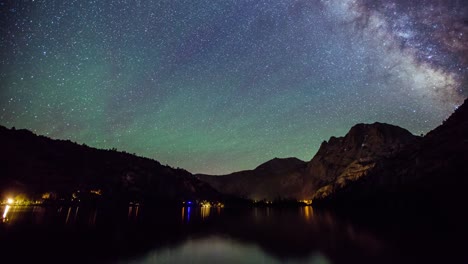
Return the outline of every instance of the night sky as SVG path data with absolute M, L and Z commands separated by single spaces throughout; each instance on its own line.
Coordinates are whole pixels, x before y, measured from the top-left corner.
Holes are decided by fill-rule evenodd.
M 415 134 L 426 133 L 442 123 L 468 95 L 468 4 L 466 0 L 375 1 L 367 0 L 237 0 L 97 1 L 10 0 L 0 2 L 0 124 L 8 127 L 25 128 L 53 138 L 67 139 L 99 148 L 114 148 L 156 159 L 162 163 L 196 172 L 219 174 L 253 168 L 271 158 L 293 156 L 310 161 L 322 142 L 332 136 L 342 136 L 356 123 L 386 122 L 406 128 Z

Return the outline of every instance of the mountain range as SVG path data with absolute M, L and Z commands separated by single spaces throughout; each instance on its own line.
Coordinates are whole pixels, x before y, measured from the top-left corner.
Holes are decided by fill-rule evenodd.
M 237 172 L 227 175 L 218 176 L 196 175 L 199 179 L 208 183 L 220 192 L 244 197 L 255 200 L 269 200 L 284 199 L 307 200 L 312 199 L 318 190 L 340 179 L 351 177 L 358 177 L 367 170 L 375 166 L 383 157 L 390 156 L 402 149 L 406 145 L 420 140 L 408 131 L 396 126 L 380 123 L 356 125 L 343 137 L 331 137 L 328 142 L 324 141 L 321 145 L 316 155 L 308 163 L 295 158 L 273 159 L 259 166 L 253 170 Z
M 24 192 L 37 195 L 49 192 L 62 196 L 78 191 L 85 193 L 98 190 L 107 197 L 118 199 L 151 201 L 157 200 L 216 199 L 233 196 L 257 200 L 275 200 L 279 199 L 312 200 L 315 206 L 356 205 L 390 203 L 404 203 L 417 200 L 435 203 L 448 199 L 464 201 L 467 184 L 468 166 L 468 99 L 444 123 L 423 137 L 414 135 L 400 127 L 383 123 L 357 124 L 343 137 L 333 137 L 323 142 L 315 156 L 307 162 L 294 158 L 276 158 L 260 165 L 254 169 L 216 176 L 199 174 L 194 175 L 182 169 L 175 169 L 153 160 L 114 150 L 100 150 L 68 141 L 56 140 L 36 135 L 29 131 L 0 127 L 0 143 L 2 147 L 0 154 L 0 188 L 13 192 Z
M 311 199 L 315 206 L 356 206 L 389 204 L 409 204 L 413 202 L 444 205 L 448 201 L 466 201 L 465 193 L 468 186 L 468 98 L 444 123 L 423 137 L 414 135 L 400 127 L 383 123 L 357 124 L 343 137 L 333 137 L 323 142 L 315 156 L 308 162 L 303 162 L 294 158 L 276 159 L 267 162 L 250 171 L 245 171 L 219 176 L 197 175 L 199 179 L 208 183 L 221 192 L 258 200 L 259 199 L 273 200 L 278 198 L 289 199 Z

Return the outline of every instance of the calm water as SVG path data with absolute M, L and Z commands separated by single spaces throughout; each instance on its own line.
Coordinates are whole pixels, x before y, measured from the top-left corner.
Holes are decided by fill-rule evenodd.
M 4 218 L 0 226 L 0 238 L 2 259 L 17 263 L 33 261 L 68 263 L 72 262 L 147 263 L 403 263 L 468 263 L 466 222 L 462 220 L 453 221 L 450 217 L 435 217 L 431 214 L 417 216 L 399 215 L 337 216 L 331 213 L 314 211 L 311 206 L 292 208 L 203 208 L 192 207 L 170 208 L 146 208 L 141 206 L 113 209 L 106 208 L 18 206 L 6 207 L 0 208 Z

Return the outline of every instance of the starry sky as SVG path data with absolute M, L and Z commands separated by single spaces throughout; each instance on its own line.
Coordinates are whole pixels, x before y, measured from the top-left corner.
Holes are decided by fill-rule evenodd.
M 0 0 L 0 124 L 8 127 L 25 128 L 53 138 L 67 139 L 99 148 L 114 148 L 156 159 L 162 163 L 200 173 L 220 174 L 252 168 L 271 158 L 293 156 L 310 161 L 322 142 L 332 136 L 342 136 L 356 123 L 386 122 L 406 128 L 415 134 L 426 133 L 442 123 L 468 96 L 468 0 L 391 0 L 385 1 L 363 0 L 174 0 L 145 1 L 64 0 Z

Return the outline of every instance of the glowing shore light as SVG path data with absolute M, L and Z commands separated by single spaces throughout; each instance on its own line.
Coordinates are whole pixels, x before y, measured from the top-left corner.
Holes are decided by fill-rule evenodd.
M 7 200 L 7 204 L 13 204 L 14 202 L 15 201 L 11 198 L 8 198 Z

